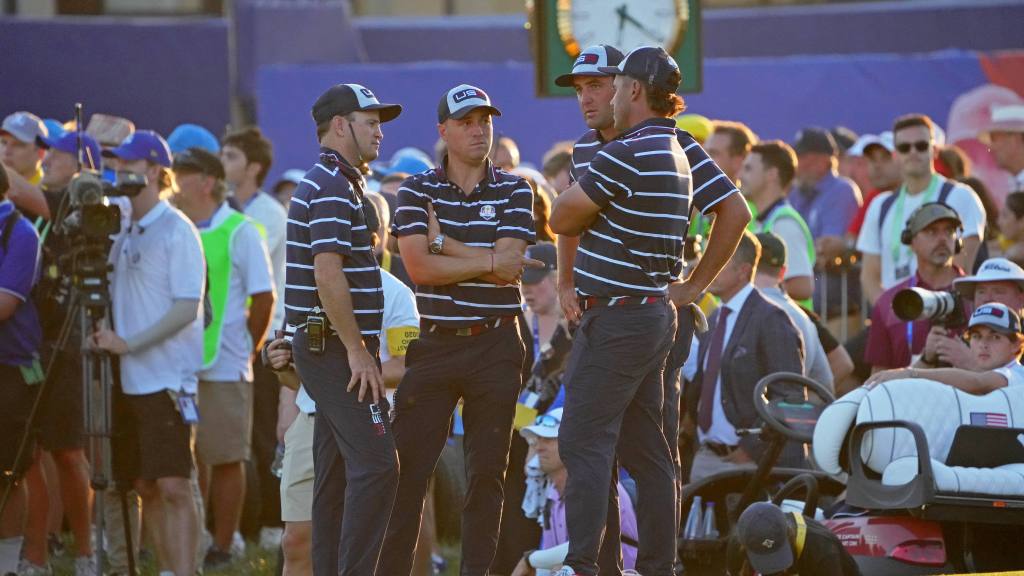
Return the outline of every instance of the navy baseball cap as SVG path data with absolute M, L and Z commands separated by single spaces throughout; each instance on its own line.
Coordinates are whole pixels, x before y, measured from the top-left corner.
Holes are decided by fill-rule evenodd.
M 555 80 L 555 84 L 562 87 L 572 87 L 575 76 L 590 76 L 603 77 L 610 75 L 600 71 L 600 67 L 614 67 L 619 65 L 625 56 L 618 49 L 609 45 L 594 45 L 583 50 L 574 62 L 571 72 L 558 76 Z
M 661 47 L 641 46 L 629 52 L 618 66 L 604 66 L 597 69 L 600 73 L 612 75 L 625 75 L 640 81 L 649 86 L 673 93 L 679 88 L 679 81 L 672 73 L 679 73 L 678 63 Z
M 526 256 L 540 261 L 544 263 L 544 267 L 540 268 L 529 267 L 524 270 L 521 279 L 523 284 L 533 285 L 538 283 L 544 279 L 549 273 L 557 269 L 557 251 L 555 245 L 548 243 L 540 243 L 531 246 L 527 249 Z
M 461 119 L 475 109 L 484 108 L 493 116 L 501 116 L 501 112 L 493 104 L 485 91 L 477 87 L 466 84 L 461 84 L 448 90 L 442 97 L 438 106 L 438 123 L 442 123 L 449 119 Z
M 764 232 L 756 234 L 756 236 L 761 245 L 761 255 L 760 262 L 767 266 L 774 268 L 780 268 L 786 266 L 787 258 L 787 252 L 785 243 L 779 235 L 773 232 Z
M 169 146 L 162 136 L 151 130 L 137 130 L 126 138 L 118 147 L 101 152 L 104 157 L 113 157 L 128 161 L 144 159 L 168 168 L 172 168 L 173 160 Z
M 194 146 L 187 149 L 175 155 L 173 165 L 174 172 L 193 173 L 197 173 L 212 177 L 218 180 L 222 180 L 226 177 L 222 162 L 217 154 L 213 153 L 202 147 Z
M 382 123 L 390 121 L 398 117 L 402 110 L 401 105 L 381 103 L 370 89 L 358 84 L 337 84 L 324 92 L 313 105 L 311 112 L 313 119 L 317 125 L 330 121 L 335 116 L 343 116 L 358 111 L 379 111 L 379 118 Z
M 798 131 L 793 147 L 796 154 L 815 153 L 837 156 L 839 153 L 839 148 L 833 136 L 829 131 L 819 127 L 809 127 Z
M 784 512 L 772 503 L 758 502 L 749 506 L 741 515 L 736 527 L 740 542 L 744 548 L 752 569 L 760 574 L 772 574 L 781 572 L 791 567 L 794 562 L 794 557 L 788 538 L 788 527 Z
M 73 155 L 77 154 L 79 131 L 70 131 L 55 137 L 38 136 L 36 140 L 37 146 L 44 149 L 53 149 Z M 81 159 L 83 168 L 91 170 L 100 170 L 101 147 L 93 137 L 84 132 L 81 133 L 82 155 Z

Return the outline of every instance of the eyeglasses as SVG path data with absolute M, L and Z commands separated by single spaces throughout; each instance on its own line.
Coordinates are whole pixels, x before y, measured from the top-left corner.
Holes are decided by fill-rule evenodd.
M 555 428 L 559 427 L 560 423 L 560 419 L 556 417 L 549 414 L 545 414 L 537 417 L 534 423 L 535 426 Z
M 912 148 L 919 152 L 926 152 L 931 146 L 931 141 L 918 141 L 911 143 L 901 143 L 894 145 L 897 151 L 902 154 L 908 154 Z

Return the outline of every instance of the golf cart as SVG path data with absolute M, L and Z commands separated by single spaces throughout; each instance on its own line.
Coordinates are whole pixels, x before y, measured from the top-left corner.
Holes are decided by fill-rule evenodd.
M 679 553 L 686 576 L 720 576 L 726 574 L 726 552 L 729 535 L 741 512 L 753 502 L 770 500 L 786 507 L 798 506 L 806 516 L 821 517 L 820 509 L 831 505 L 844 489 L 843 484 L 824 473 L 807 469 L 774 467 L 780 456 L 789 443 L 809 444 L 812 440 L 814 428 L 823 410 L 834 398 L 830 391 L 819 383 L 797 374 L 778 372 L 759 381 L 754 390 L 754 406 L 763 424 L 761 428 L 736 431 L 741 435 L 757 434 L 766 446 L 755 466 L 718 473 L 685 486 L 680 497 L 680 505 L 686 522 L 679 541 Z M 692 517 L 694 509 L 701 519 L 696 526 Z

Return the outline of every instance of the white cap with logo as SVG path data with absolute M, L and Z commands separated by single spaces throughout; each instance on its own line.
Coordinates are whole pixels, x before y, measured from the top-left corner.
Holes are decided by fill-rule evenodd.
M 984 261 L 976 275 L 954 279 L 953 284 L 954 288 L 967 298 L 973 298 L 977 283 L 1001 281 L 1016 283 L 1024 292 L 1024 269 L 1010 260 L 1003 258 L 991 258 Z

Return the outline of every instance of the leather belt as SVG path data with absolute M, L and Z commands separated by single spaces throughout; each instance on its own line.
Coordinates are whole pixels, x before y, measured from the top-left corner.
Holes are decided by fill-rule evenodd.
M 592 308 L 607 306 L 616 306 L 634 304 L 653 304 L 665 301 L 665 296 L 659 296 L 637 297 L 633 296 L 611 297 L 584 296 L 577 299 L 582 312 Z
M 459 336 L 475 336 L 496 328 L 516 322 L 517 316 L 502 316 L 491 318 L 479 324 L 463 327 L 448 327 L 442 326 L 430 320 L 425 319 L 421 320 L 421 332 L 430 333 Z
M 719 457 L 725 457 L 729 455 L 737 449 L 739 445 L 728 445 L 715 442 L 705 442 L 701 445 Z

